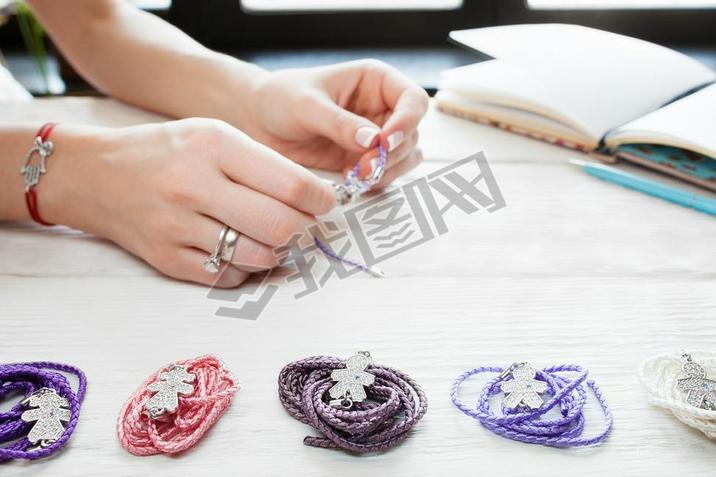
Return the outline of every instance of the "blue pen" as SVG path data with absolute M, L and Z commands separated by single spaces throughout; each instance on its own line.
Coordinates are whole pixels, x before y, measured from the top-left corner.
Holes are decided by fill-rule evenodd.
M 590 162 L 574 159 L 570 159 L 570 162 L 581 167 L 586 173 L 603 180 L 617 184 L 687 207 L 692 208 L 701 212 L 716 216 L 716 200 L 685 191 L 648 179 L 602 164 Z

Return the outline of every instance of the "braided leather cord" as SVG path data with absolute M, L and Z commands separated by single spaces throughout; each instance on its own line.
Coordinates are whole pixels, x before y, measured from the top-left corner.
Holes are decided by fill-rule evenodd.
M 183 451 L 195 445 L 226 411 L 239 388 L 238 383 L 217 356 L 208 355 L 191 360 L 181 361 L 174 364 L 186 366 L 188 372 L 195 375 L 194 390 L 190 396 L 179 397 L 179 405 L 175 413 L 164 415 L 156 419 L 150 418 L 145 408 L 145 403 L 153 395 L 146 386 L 157 381 L 164 368 L 159 370 L 150 376 L 129 399 L 122 408 L 117 423 L 117 433 L 121 446 L 133 455 L 144 456 L 164 453 L 173 454 Z
M 682 376 L 682 356 L 678 353 L 672 353 L 655 356 L 644 361 L 641 365 L 639 371 L 640 381 L 649 394 L 650 403 L 668 410 L 680 421 L 704 433 L 708 438 L 716 440 L 716 410 L 703 409 L 688 404 L 685 400 L 685 396 L 677 387 L 677 380 Z M 710 371 L 709 375 L 713 380 L 716 375 L 716 353 L 704 351 L 697 351 L 692 354 L 698 362 Z
M 334 383 L 330 377 L 331 371 L 345 367 L 344 360 L 327 356 L 315 356 L 291 363 L 284 367 L 278 378 L 279 397 L 284 407 L 292 417 L 315 428 L 323 434 L 319 437 L 308 436 L 304 438 L 304 445 L 327 448 L 338 448 L 360 453 L 383 451 L 393 447 L 407 437 L 409 431 L 424 415 L 427 409 L 427 399 L 422 389 L 413 379 L 400 371 L 388 367 L 371 365 L 365 371 L 375 376 L 374 384 L 366 388 L 367 400 L 355 403 L 350 410 L 335 408 L 328 404 L 327 392 Z
M 558 365 L 538 370 L 536 378 L 547 383 L 547 395 L 551 397 L 538 409 L 529 411 L 502 409 L 502 414 L 494 414 L 490 408 L 489 399 L 501 392 L 500 385 L 504 369 L 499 367 L 480 367 L 467 371 L 458 377 L 451 389 L 450 396 L 453 403 L 460 411 L 477 420 L 487 429 L 506 438 L 523 442 L 554 447 L 577 447 L 593 445 L 605 441 L 613 426 L 613 417 L 601 391 L 594 381 L 587 379 L 587 371 L 576 365 Z M 590 437 L 582 437 L 585 423 L 583 409 L 587 399 L 585 385 L 590 388 L 601 408 L 604 419 L 604 425 L 600 432 Z M 459 389 L 463 382 L 472 377 L 482 373 L 498 373 L 498 377 L 490 381 L 483 387 L 477 406 L 473 408 L 466 405 L 458 397 Z M 551 409 L 559 409 L 559 418 L 543 418 Z M 559 374 L 565 372 L 578 374 L 572 379 Z
M 60 363 L 46 362 L 27 362 L 29 363 L 0 364 L 0 399 L 19 393 L 25 396 L 8 411 L 0 413 L 0 444 L 11 443 L 0 449 L 0 462 L 16 459 L 33 460 L 48 457 L 66 445 L 78 424 L 81 406 L 86 390 L 86 378 L 84 373 L 76 367 Z M 62 435 L 46 448 L 29 449 L 33 446 L 26 437 L 34 424 L 23 421 L 20 416 L 27 408 L 22 405 L 22 400 L 42 388 L 53 389 L 59 396 L 66 398 L 69 404 L 70 418 Z M 77 376 L 79 383 L 76 393 L 72 388 L 66 377 L 58 372 L 64 372 Z

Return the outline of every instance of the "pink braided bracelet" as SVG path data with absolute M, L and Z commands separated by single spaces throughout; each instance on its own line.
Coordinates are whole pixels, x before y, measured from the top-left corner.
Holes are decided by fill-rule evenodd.
M 181 452 L 195 445 L 218 420 L 230 406 L 233 397 L 239 388 L 238 383 L 224 366 L 220 359 L 212 355 L 207 355 L 195 359 L 177 362 L 159 370 L 147 379 L 123 406 L 117 422 L 117 434 L 122 447 L 134 455 L 145 456 L 163 453 L 170 454 Z

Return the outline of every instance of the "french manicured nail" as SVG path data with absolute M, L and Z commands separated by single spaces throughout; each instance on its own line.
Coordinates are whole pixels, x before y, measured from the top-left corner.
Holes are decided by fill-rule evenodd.
M 392 151 L 396 148 L 403 142 L 404 138 L 404 133 L 401 131 L 396 131 L 387 137 L 388 151 Z
M 375 128 L 367 126 L 363 126 L 357 130 L 355 136 L 355 140 L 361 147 L 368 148 L 371 146 L 375 138 L 379 135 L 380 131 Z
M 276 252 L 276 258 L 279 265 L 283 265 L 288 259 L 290 254 L 290 252 L 287 248 L 286 250 L 283 250 Z
M 369 177 L 372 181 L 377 182 L 383 177 L 384 169 L 379 166 L 380 158 L 374 158 L 369 161 L 371 168 L 370 172 Z
M 242 280 L 244 274 L 239 270 L 233 267 L 228 266 L 223 270 L 221 275 L 215 283 L 220 286 L 225 287 L 234 287 L 238 285 Z

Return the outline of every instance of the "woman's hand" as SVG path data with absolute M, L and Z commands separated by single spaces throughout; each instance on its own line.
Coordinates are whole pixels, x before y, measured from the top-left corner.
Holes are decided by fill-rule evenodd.
M 384 185 L 418 165 L 422 159 L 422 152 L 416 147 L 418 138 L 417 126 L 427 110 L 428 98 L 424 90 L 390 66 L 375 60 L 362 60 L 318 68 L 285 70 L 266 74 L 258 83 L 241 125 L 242 129 L 257 140 L 304 166 L 345 172 L 361 161 L 361 176 L 368 175 L 372 169 L 371 160 L 377 158 L 377 146 L 380 142 L 389 149 L 387 170 L 380 185 Z
M 416 127 L 427 109 L 427 97 L 424 91 L 390 66 L 375 60 L 362 60 L 318 68 L 289 70 L 268 73 L 258 67 L 209 50 L 166 22 L 125 2 L 113 0 L 91 0 L 75 1 L 31 0 L 31 5 L 56 44 L 90 83 L 106 94 L 142 108 L 179 118 L 204 117 L 224 120 L 292 160 L 304 165 L 345 172 L 361 159 L 361 175 L 368 175 L 371 160 L 377 156 L 378 132 L 383 145 L 391 149 L 383 185 L 418 164 L 422 155 L 415 146 L 417 139 Z
M 164 123 L 117 129 L 75 127 L 61 123 L 52 134 L 55 147 L 51 168 L 39 187 L 41 213 L 48 221 L 64 224 L 110 239 L 170 277 L 212 285 L 218 277 L 203 270 L 203 261 L 213 251 L 223 223 L 241 233 L 232 263 L 222 272 L 216 286 L 237 287 L 252 271 L 274 267 L 279 262 L 272 249 L 285 243 L 297 233 L 305 233 L 307 227 L 315 222 L 315 215 L 327 213 L 336 203 L 332 188 L 305 169 L 225 123 L 207 119 L 188 119 Z

